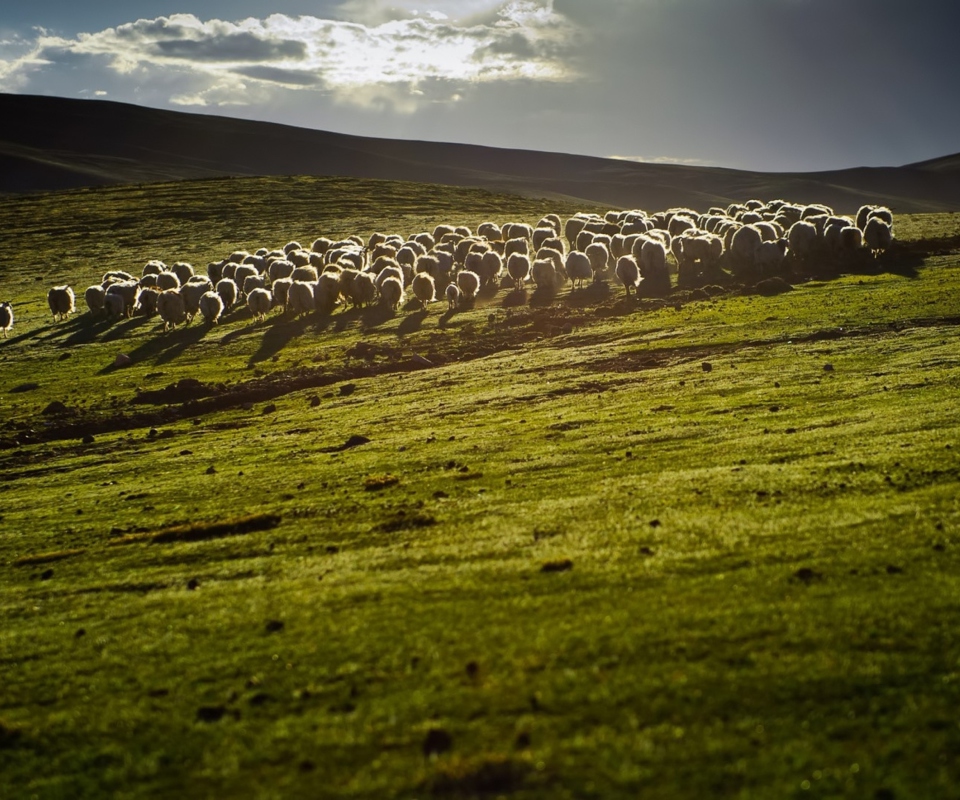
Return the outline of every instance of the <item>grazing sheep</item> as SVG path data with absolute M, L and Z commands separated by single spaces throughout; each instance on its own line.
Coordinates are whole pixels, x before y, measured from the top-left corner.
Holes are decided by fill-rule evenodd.
M 531 277 L 537 288 L 537 292 L 544 292 L 553 293 L 558 290 L 561 282 L 554 263 L 552 259 L 537 259 L 533 263 L 530 271 Z
M 132 275 L 124 271 L 116 270 L 112 270 L 104 274 L 101 280 L 101 284 L 105 290 L 110 285 L 119 282 L 129 282 L 138 280 Z
M 365 307 L 374 303 L 377 295 L 377 289 L 373 274 L 369 272 L 363 271 L 357 275 L 352 284 L 351 291 L 354 304 L 361 307 Z
M 207 324 L 218 324 L 219 319 L 224 309 L 224 304 L 219 294 L 214 291 L 207 291 L 201 296 L 199 304 L 199 311 Z
M 287 308 L 289 295 L 289 290 L 293 282 L 290 278 L 280 278 L 273 282 L 271 287 L 272 299 L 272 306 L 281 308 L 284 314 Z
M 193 266 L 186 262 L 176 262 L 170 269 L 178 278 L 181 284 L 185 284 L 195 274 Z
M 402 302 L 404 294 L 404 287 L 400 280 L 395 275 L 390 275 L 380 283 L 379 290 L 381 302 L 394 312 L 398 309 Z
M 736 231 L 731 240 L 729 255 L 733 271 L 737 274 L 742 274 L 753 270 L 756 265 L 756 250 L 763 241 L 761 233 L 755 226 L 745 225 Z
M 239 290 L 235 282 L 232 279 L 224 277 L 216 285 L 216 291 L 220 296 L 223 301 L 225 310 L 230 310 L 237 301 L 239 294 Z
M 115 294 L 106 294 L 104 300 L 104 309 L 107 317 L 111 319 L 116 319 L 124 315 L 124 301 L 121 295 Z
M 545 241 L 556 237 L 557 233 L 551 225 L 547 227 L 539 227 L 534 230 L 532 236 L 532 244 L 534 250 L 539 250 Z
M 445 294 L 448 304 L 448 311 L 453 311 L 459 306 L 462 295 L 460 288 L 456 283 L 452 282 L 446 286 Z
M 207 266 L 207 276 L 211 283 L 215 285 L 223 276 L 223 271 L 226 264 L 226 260 L 220 260 L 222 261 L 209 262 Z
M 156 275 L 165 270 L 166 266 L 163 261 L 155 260 L 151 260 L 146 263 L 142 270 L 141 277 L 149 275 Z
M 627 299 L 629 299 L 631 286 L 635 289 L 639 286 L 641 278 L 638 264 L 633 256 L 623 256 L 618 260 L 615 271 L 616 276 L 624 286 Z
M 531 267 L 529 257 L 524 253 L 513 253 L 507 259 L 507 272 L 514 282 L 516 290 L 521 291 L 525 282 L 529 279 Z M 461 289 L 465 288 L 461 284 Z
M 62 321 L 75 311 L 75 298 L 74 293 L 71 287 L 66 285 L 52 287 L 48 292 L 47 297 L 49 307 L 54 317 L 54 321 Z
M 140 291 L 135 312 L 143 316 L 149 317 L 156 313 L 157 307 L 157 302 L 160 294 L 159 290 L 153 287 L 145 287 Z
M 242 286 L 242 293 L 247 296 L 255 289 L 260 288 L 266 288 L 266 277 L 260 274 L 255 275 L 247 275 L 244 279 Z
M 320 275 L 314 291 L 316 312 L 328 316 L 332 314 L 339 300 L 341 290 L 340 273 L 326 271 Z
M 755 262 L 758 270 L 763 277 L 773 277 L 781 274 L 783 264 L 787 249 L 787 240 L 779 239 L 775 241 L 764 241 L 757 248 L 755 252 Z
M 158 282 L 158 276 L 155 274 L 150 274 L 142 277 L 139 281 L 139 285 L 143 288 L 157 288 Z
M 295 251 L 299 251 L 303 249 L 300 243 L 295 240 L 289 242 L 282 248 L 285 254 L 289 255 L 290 253 Z
M 606 245 L 601 242 L 594 241 L 584 251 L 590 262 L 595 282 L 605 277 L 610 258 L 610 254 Z
M 479 225 L 477 229 L 477 234 L 491 242 L 500 241 L 502 240 L 502 230 L 498 224 L 491 222 L 484 222 Z
M 311 313 L 316 309 L 314 290 L 315 285 L 313 282 L 299 281 L 293 281 L 288 291 L 287 304 L 287 308 L 294 318 L 296 318 L 302 315 Z
M 400 282 L 401 288 L 405 288 L 406 283 L 404 272 L 400 266 L 389 266 L 379 272 L 374 279 L 376 285 L 379 290 L 383 282 L 389 278 L 394 278 Z
M 590 260 L 584 252 L 577 250 L 571 250 L 568 254 L 565 261 L 565 267 L 568 278 L 573 282 L 574 288 L 583 288 L 583 281 L 593 279 L 593 271 Z
M 843 253 L 848 254 L 853 254 L 859 252 L 863 246 L 863 234 L 860 228 L 855 226 L 848 226 L 841 229 L 840 234 L 840 248 Z
M 180 288 L 181 282 L 175 273 L 167 271 L 157 274 L 157 288 L 163 291 Z
M 583 230 L 589 219 L 579 216 L 575 216 L 568 219 L 564 226 L 564 235 L 572 249 L 576 249 L 576 242 L 579 235 Z
M 891 227 L 880 216 L 870 216 L 867 221 L 863 233 L 863 238 L 867 247 L 876 258 L 878 256 L 890 248 L 893 238 Z
M 529 256 L 529 243 L 527 239 L 520 237 L 506 240 L 503 257 L 508 260 L 514 254 L 520 254 L 525 256 Z
M 508 241 L 513 239 L 522 238 L 528 240 L 532 240 L 533 229 L 530 225 L 523 223 L 505 223 L 502 227 L 502 233 L 504 240 Z
M 157 310 L 163 322 L 163 331 L 166 332 L 170 328 L 174 328 L 178 325 L 186 322 L 186 313 L 183 301 L 179 289 L 169 289 L 161 292 L 157 299 Z
M 635 247 L 634 254 L 639 250 L 638 264 L 643 281 L 641 287 L 646 294 L 653 296 L 658 296 L 668 293 L 670 289 L 670 278 L 667 263 L 667 247 L 660 238 L 643 238 L 638 242 L 639 248 Z
M 0 330 L 3 334 L 3 338 L 6 339 L 8 331 L 12 330 L 14 321 L 14 315 L 12 305 L 8 302 L 2 302 L 0 305 Z
M 105 296 L 105 306 L 110 316 L 120 316 L 131 317 L 140 293 L 140 286 L 136 280 L 113 283 L 107 288 Z M 112 296 L 120 297 L 120 302 L 110 300 Z
M 333 243 L 329 238 L 323 237 L 319 237 L 312 243 L 311 250 L 316 253 L 325 254 L 329 250 Z
M 411 286 L 414 295 L 424 308 L 426 309 L 427 304 L 436 300 L 436 288 L 434 279 L 428 272 L 421 272 L 414 276 Z
M 293 263 L 285 259 L 278 259 L 270 262 L 267 272 L 271 283 L 281 279 L 291 278 L 296 268 Z
M 479 290 L 480 286 L 480 280 L 477 274 L 467 270 L 461 270 L 456 277 L 456 282 L 461 294 L 461 302 L 470 302 L 474 301 Z
M 241 264 L 236 267 L 233 275 L 231 276 L 243 295 L 242 289 L 247 278 L 253 276 L 258 276 L 259 272 L 255 266 L 248 264 Z M 314 275 L 317 271 L 311 267 L 305 267 L 302 269 L 313 269 Z
M 85 291 L 84 299 L 91 316 L 99 316 L 105 309 L 105 291 L 102 286 L 98 284 L 90 285 Z
M 815 226 L 811 222 L 801 220 L 793 224 L 787 233 L 787 240 L 792 258 L 802 262 L 806 261 L 814 255 L 818 240 L 818 234 Z
M 187 320 L 189 323 L 200 311 L 200 300 L 204 293 L 215 289 L 206 278 L 198 277 L 190 280 L 186 284 L 182 285 L 180 292 L 183 299 Z
M 270 291 L 264 288 L 254 288 L 251 293 L 247 295 L 247 305 L 256 322 L 263 322 L 272 305 L 272 297 Z

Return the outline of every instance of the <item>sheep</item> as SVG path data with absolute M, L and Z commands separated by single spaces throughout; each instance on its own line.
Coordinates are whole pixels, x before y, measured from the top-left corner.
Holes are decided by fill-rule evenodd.
M 178 278 L 181 284 L 185 284 L 195 274 L 193 266 L 186 262 L 176 262 L 170 269 Z
M 484 222 L 479 225 L 477 229 L 477 234 L 491 242 L 500 241 L 502 240 L 502 230 L 498 224 L 491 222 Z
M 145 287 L 140 291 L 135 312 L 143 316 L 149 317 L 156 313 L 157 309 L 157 303 L 160 293 L 158 289 L 153 287 Z
M 74 293 L 71 287 L 67 285 L 53 286 L 48 292 L 47 297 L 49 307 L 54 317 L 54 321 L 61 321 L 66 319 L 69 315 L 75 311 L 75 298 Z
M 763 240 L 760 231 L 752 225 L 745 225 L 734 233 L 730 243 L 729 254 L 733 271 L 738 274 L 746 273 L 754 269 L 756 265 L 756 251 Z
M 226 260 L 209 262 L 207 266 L 207 276 L 214 286 L 223 276 L 223 271 L 226 264 Z
M 590 262 L 593 273 L 594 280 L 598 281 L 605 277 L 610 255 L 609 251 L 606 245 L 601 242 L 595 241 L 586 247 L 585 253 Z
M 230 263 L 237 264 L 237 265 L 241 264 L 246 257 L 251 254 L 244 250 L 239 250 L 231 253 L 227 260 Z
M 867 221 L 863 231 L 863 238 L 867 247 L 876 258 L 878 256 L 890 248 L 893 238 L 891 227 L 880 216 L 870 216 Z
M 124 316 L 129 318 L 133 314 L 140 292 L 140 285 L 135 279 L 131 281 L 118 282 L 109 286 L 105 294 L 105 306 L 110 316 Z M 109 300 L 114 296 L 119 297 L 120 301 Z
M 105 291 L 102 286 L 98 284 L 90 285 L 85 291 L 84 298 L 91 316 L 98 316 L 104 311 L 105 303 Z
M 524 284 L 529 278 L 531 267 L 529 257 L 524 253 L 513 253 L 507 259 L 506 266 L 507 272 L 514 282 L 516 290 L 522 290 Z
M 638 287 L 641 279 L 638 264 L 632 255 L 622 257 L 618 260 L 615 271 L 617 277 L 625 287 L 626 298 L 629 299 L 631 286 L 635 289 Z
M 303 249 L 300 243 L 295 240 L 289 242 L 282 248 L 285 254 L 289 255 L 290 253 L 295 251 L 299 251 Z
M 294 318 L 313 312 L 315 309 L 314 283 L 303 281 L 292 281 L 288 291 L 287 304 L 287 308 L 292 314 Z
M 151 260 L 146 263 L 143 268 L 141 273 L 141 277 L 158 274 L 166 269 L 164 262 L 157 260 Z
M 288 304 L 289 290 L 293 282 L 290 278 L 279 278 L 271 285 L 272 301 L 272 306 L 281 308 L 285 312 Z
M 157 274 L 157 288 L 163 291 L 180 288 L 181 282 L 175 273 L 167 271 Z
M 320 314 L 328 316 L 332 314 L 338 302 L 341 290 L 340 275 L 334 272 L 324 272 L 319 278 L 314 291 L 316 309 Z
M 232 278 L 243 294 L 242 290 L 247 277 L 258 276 L 259 272 L 255 266 L 248 264 L 242 264 L 237 266 Z M 303 269 L 313 269 L 312 267 L 306 267 Z M 313 274 L 317 273 L 315 269 Z
M 755 263 L 761 275 L 765 277 L 772 277 L 780 274 L 786 253 L 788 242 L 784 239 L 779 239 L 775 241 L 764 241 L 757 248 L 755 252 Z
M 565 268 L 569 279 L 573 282 L 574 288 L 578 288 L 577 285 L 579 282 L 579 288 L 583 289 L 583 281 L 593 278 L 593 271 L 590 260 L 584 252 L 577 250 L 571 250 L 568 254 L 565 261 Z
M 329 238 L 323 237 L 317 237 L 312 244 L 311 248 L 312 252 L 322 254 L 326 253 L 333 243 Z
M 793 224 L 786 235 L 791 255 L 795 259 L 802 262 L 807 260 L 813 256 L 817 245 L 818 237 L 816 227 L 808 221 L 801 220 Z
M 139 280 L 139 284 L 141 288 L 157 288 L 158 282 L 158 276 L 155 274 L 150 274 L 145 276 L 144 276 Z
M 456 277 L 456 283 L 461 293 L 461 302 L 470 302 L 474 301 L 479 290 L 480 286 L 480 279 L 477 274 L 468 270 L 461 270 Z
M 561 282 L 554 263 L 552 259 L 538 259 L 533 262 L 530 272 L 532 279 L 536 286 L 538 292 L 555 293 L 559 288 Z
M 362 271 L 356 277 L 352 283 L 351 289 L 353 304 L 363 307 L 370 305 L 375 301 L 377 290 L 373 275 L 369 272 Z
M 101 284 L 105 290 L 110 285 L 117 282 L 129 282 L 138 280 L 132 275 L 124 271 L 116 270 L 112 270 L 104 274 L 101 280 Z
M 285 259 L 278 259 L 270 262 L 267 271 L 271 283 L 281 279 L 290 278 L 296 268 L 293 263 Z
M 841 229 L 840 234 L 840 247 L 841 251 L 847 254 L 853 254 L 860 251 L 863 246 L 863 234 L 860 228 L 855 226 L 848 226 Z
M 6 340 L 8 331 L 12 330 L 14 322 L 14 316 L 12 304 L 8 302 L 2 302 L 0 305 L 0 330 L 3 334 L 3 338 Z
M 440 224 L 435 227 L 432 234 L 432 237 L 435 242 L 440 241 L 443 236 L 455 233 L 455 227 L 450 225 Z
M 247 296 L 256 288 L 266 288 L 266 277 L 260 274 L 255 275 L 247 275 L 244 279 L 242 286 L 242 293 Z
M 190 322 L 200 311 L 200 300 L 204 293 L 215 289 L 206 278 L 200 277 L 190 280 L 182 286 L 180 292 L 183 299 L 187 321 Z
M 404 292 L 404 287 L 400 280 L 394 275 L 390 275 L 381 282 L 379 288 L 381 302 L 391 310 L 396 311 L 402 303 Z
M 532 240 L 533 249 L 538 250 L 543 246 L 543 242 L 549 239 L 555 238 L 557 234 L 553 227 L 538 227 L 533 231 Z
M 215 291 L 207 291 L 201 296 L 199 304 L 199 311 L 207 324 L 218 324 L 219 319 L 224 309 L 224 304 L 219 294 Z
M 389 266 L 379 272 L 374 279 L 376 285 L 379 290 L 383 282 L 389 278 L 393 278 L 399 281 L 402 289 L 406 283 L 403 270 L 398 266 Z
M 459 287 L 456 283 L 452 282 L 446 287 L 445 294 L 448 304 L 448 311 L 453 311 L 459 306 L 462 297 L 462 293 Z
M 246 298 L 247 305 L 256 322 L 263 322 L 272 305 L 272 296 L 269 290 L 262 288 L 255 288 Z
M 183 301 L 179 289 L 169 289 L 161 292 L 157 299 L 157 310 L 163 322 L 163 331 L 167 332 L 169 328 L 173 328 L 186 321 L 186 313 Z
M 634 249 L 635 257 L 639 250 L 638 265 L 642 279 L 642 287 L 645 293 L 652 295 L 660 295 L 668 293 L 670 289 L 670 279 L 667 264 L 667 247 L 661 239 L 641 237 Z
M 427 304 L 436 300 L 436 289 L 433 277 L 428 272 L 422 272 L 414 276 L 411 286 L 414 294 L 425 310 Z
M 418 258 L 427 253 L 419 251 L 417 247 L 412 246 L 413 243 L 407 243 L 397 251 L 395 262 L 398 264 L 414 267 Z
M 225 310 L 230 310 L 237 301 L 239 294 L 239 290 L 235 282 L 229 278 L 222 278 L 216 285 L 215 290 L 220 296 L 223 301 Z
M 502 234 L 504 239 L 508 241 L 512 239 L 521 238 L 528 240 L 532 240 L 533 229 L 530 225 L 523 223 L 507 223 L 502 226 Z
M 503 255 L 505 259 L 509 260 L 510 256 L 514 254 L 521 254 L 525 256 L 529 255 L 529 243 L 526 238 L 518 237 L 506 241 Z

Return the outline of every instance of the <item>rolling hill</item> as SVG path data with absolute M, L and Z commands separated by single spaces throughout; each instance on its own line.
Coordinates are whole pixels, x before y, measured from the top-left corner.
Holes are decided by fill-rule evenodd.
M 474 187 L 529 196 L 579 200 L 619 207 L 665 208 L 684 204 L 699 208 L 755 197 L 784 197 L 803 202 L 826 202 L 848 213 L 864 202 L 884 202 L 901 213 L 960 210 L 960 154 L 902 167 L 860 168 L 818 173 L 766 173 L 665 164 L 645 164 L 574 155 L 443 143 L 367 138 L 277 124 L 161 110 L 111 102 L 6 94 L 0 94 L 0 113 L 5 121 L 0 136 L 0 193 L 19 193 L 105 185 L 196 179 L 230 175 L 325 175 L 412 181 Z

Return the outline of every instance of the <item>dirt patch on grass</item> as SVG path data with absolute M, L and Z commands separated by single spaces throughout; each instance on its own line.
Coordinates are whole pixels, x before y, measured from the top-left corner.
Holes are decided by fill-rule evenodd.
M 436 774 L 429 779 L 426 788 L 434 797 L 466 798 L 506 796 L 522 789 L 531 770 L 531 764 L 504 756 L 492 755 L 473 759 L 453 759 L 439 765 Z
M 195 523 L 171 527 L 155 531 L 129 534 L 111 541 L 110 546 L 116 546 L 142 543 L 159 544 L 181 542 L 195 542 L 240 535 L 272 529 L 278 526 L 282 520 L 281 516 L 276 514 L 261 514 L 212 523 Z
M 381 532 L 390 533 L 406 530 L 430 527 L 437 524 L 437 520 L 431 515 L 421 511 L 403 511 L 401 510 L 390 518 L 375 526 L 374 530 Z
M 81 548 L 51 552 L 18 558 L 12 562 L 12 566 L 32 566 L 57 562 L 85 554 L 88 550 Z

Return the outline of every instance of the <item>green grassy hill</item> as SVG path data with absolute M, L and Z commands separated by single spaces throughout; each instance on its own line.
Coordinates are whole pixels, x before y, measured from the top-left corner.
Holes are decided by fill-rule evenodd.
M 110 268 L 137 271 L 150 257 L 204 264 L 233 250 L 350 233 L 415 232 L 440 222 L 529 221 L 574 207 L 462 189 L 342 179 L 276 178 L 101 188 L 0 200 L 6 235 L 0 259 L 0 299 L 13 301 L 18 319 L 0 354 L 0 797 L 533 797 L 949 798 L 960 783 L 960 637 L 960 406 L 955 402 L 960 373 L 960 218 L 949 213 L 897 217 L 898 246 L 879 268 L 805 284 L 774 298 L 736 292 L 701 299 L 679 292 L 663 303 L 626 303 L 618 293 L 563 292 L 549 305 L 513 304 L 502 291 L 464 312 L 351 312 L 257 325 L 241 310 L 212 330 L 196 324 L 163 335 L 155 320 L 52 322 L 43 297 L 50 284 L 67 281 L 80 290 Z

